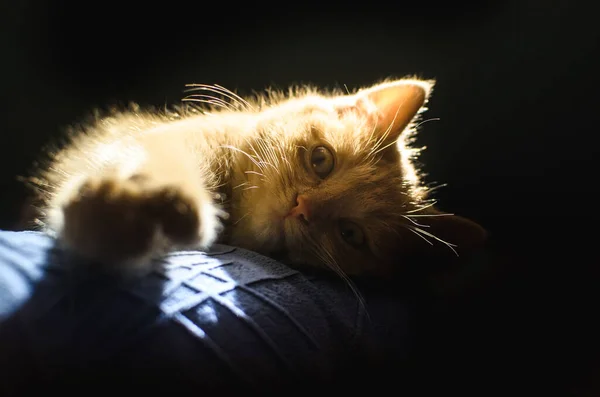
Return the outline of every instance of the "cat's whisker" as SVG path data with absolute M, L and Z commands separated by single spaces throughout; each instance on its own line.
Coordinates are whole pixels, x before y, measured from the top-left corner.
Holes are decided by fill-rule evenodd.
M 447 186 L 447 184 L 438 184 L 440 185 L 435 185 L 437 186 L 427 188 L 428 193 L 430 193 L 434 192 L 439 189 Z
M 389 232 L 394 234 L 398 237 L 399 241 L 403 240 L 403 237 L 400 231 L 397 227 L 393 227 L 388 223 L 384 221 L 380 221 L 382 225 L 384 225 L 387 229 Z M 407 225 L 401 225 L 404 226 L 406 228 Z
M 255 185 L 251 185 L 253 186 L 250 186 L 246 188 L 242 189 L 244 191 L 252 189 L 258 189 L 259 187 Z
M 266 176 L 262 173 L 256 171 L 250 170 L 248 171 L 244 171 L 245 174 L 253 174 L 261 176 L 264 176 L 262 177 Z
M 234 221 L 234 225 L 236 225 L 240 222 L 245 218 L 250 215 L 251 212 L 249 210 L 246 214 L 241 217 L 235 222 Z
M 429 244 L 433 246 L 433 243 L 430 241 L 425 237 L 410 227 L 408 226 L 406 226 L 406 229 L 413 233 L 425 241 Z
M 428 217 L 438 217 L 449 216 L 453 216 L 456 214 L 450 213 L 443 213 L 439 214 L 424 214 L 406 215 L 402 215 L 405 217 L 409 218 Z
M 51 185 L 42 182 L 37 179 L 27 179 L 24 178 L 19 180 L 24 183 L 30 187 L 30 188 L 34 189 L 38 192 L 50 195 L 52 194 L 52 189 Z
M 418 223 L 409 217 L 405 215 L 400 215 L 404 218 L 409 221 L 416 226 L 423 227 L 431 227 L 428 225 L 423 225 Z
M 370 322 L 370 318 L 364 298 L 358 289 L 355 284 L 351 279 L 341 268 L 337 263 L 335 259 L 328 249 L 323 246 L 319 250 L 323 255 L 319 255 L 321 259 L 330 270 L 334 271 L 348 286 L 357 299 L 360 305 L 365 312 L 366 317 Z M 316 244 L 315 247 L 319 247 Z
M 62 169 L 51 166 L 50 165 L 49 169 L 51 172 L 56 173 L 64 177 L 68 177 L 71 176 L 70 174 L 63 170 Z
M 415 129 L 419 128 L 422 125 L 428 122 L 433 121 L 439 121 L 442 119 L 438 118 L 432 118 L 422 121 L 413 127 Z
M 409 214 L 415 213 L 420 211 L 424 210 L 433 206 L 438 202 L 434 200 L 429 204 L 424 206 L 422 206 L 416 209 L 404 212 L 404 215 Z
M 445 245 L 449 248 L 454 252 L 456 256 L 459 256 L 458 252 L 453 248 L 458 246 L 454 244 L 452 244 L 438 237 L 431 233 L 417 227 L 413 227 L 415 231 L 420 233 L 431 238 L 432 238 Z
M 227 185 L 227 184 L 228 183 L 225 182 L 221 183 L 213 185 L 213 187 L 215 190 Z

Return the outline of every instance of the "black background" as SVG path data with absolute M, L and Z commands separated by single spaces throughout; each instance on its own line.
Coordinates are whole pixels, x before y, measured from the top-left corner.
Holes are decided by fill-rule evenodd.
M 449 184 L 437 193 L 443 208 L 475 219 L 491 232 L 496 244 L 514 255 L 500 288 L 514 300 L 502 306 L 505 320 L 513 321 L 511 326 L 505 325 L 490 344 L 502 343 L 502 332 L 522 332 L 530 337 L 526 348 L 510 350 L 529 359 L 511 358 L 525 379 L 532 368 L 545 368 L 548 378 L 564 371 L 577 378 L 589 373 L 577 366 L 580 354 L 593 358 L 591 322 L 598 312 L 590 302 L 597 277 L 594 241 L 598 233 L 597 186 L 598 82 L 600 50 L 599 7 L 590 2 L 522 0 L 487 2 L 455 1 L 451 2 L 327 3 L 284 2 L 268 3 L 203 2 L 55 1 L 17 1 L 0 5 L 2 58 L 0 65 L 1 90 L 0 123 L 0 228 L 12 229 L 27 191 L 15 177 L 27 173 L 43 145 L 58 137 L 65 126 L 88 115 L 93 108 L 131 101 L 158 107 L 179 102 L 186 83 L 216 83 L 244 94 L 270 86 L 284 87 L 292 83 L 311 83 L 325 87 L 339 86 L 360 87 L 390 76 L 417 75 L 439 81 L 425 118 L 441 118 L 423 125 L 418 143 L 428 147 L 421 157 L 430 181 Z M 551 350 L 561 357 L 544 367 L 543 359 Z

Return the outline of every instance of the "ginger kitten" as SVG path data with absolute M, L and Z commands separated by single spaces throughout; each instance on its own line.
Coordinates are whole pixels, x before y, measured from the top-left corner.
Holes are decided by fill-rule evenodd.
M 177 112 L 146 112 L 136 108 L 97 119 L 74 135 L 71 143 L 54 154 L 50 165 L 32 180 L 43 193 L 40 221 L 68 251 L 123 275 L 145 273 L 151 269 L 151 258 L 170 250 L 189 247 L 206 248 L 218 241 L 283 259 L 292 264 L 321 267 L 349 275 L 385 274 L 402 265 L 402 258 L 419 252 L 453 254 L 481 242 L 486 233 L 470 220 L 436 211 L 413 163 L 419 149 L 409 147 L 414 137 L 414 124 L 431 94 L 433 82 L 416 79 L 387 80 L 349 95 L 341 92 L 322 93 L 307 87 L 293 89 L 286 95 L 275 91 L 248 101 L 221 87 L 198 85 L 188 100 L 210 103 L 203 108 L 189 106 Z

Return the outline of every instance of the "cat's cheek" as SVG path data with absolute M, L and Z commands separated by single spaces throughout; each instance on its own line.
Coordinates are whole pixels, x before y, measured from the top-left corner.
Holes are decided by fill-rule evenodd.
M 275 252 L 280 251 L 284 248 L 284 240 L 283 231 L 277 228 L 275 222 L 261 221 L 259 217 L 255 216 L 250 220 L 248 216 L 233 226 L 229 243 L 233 245 L 258 252 L 265 255 L 269 255 Z

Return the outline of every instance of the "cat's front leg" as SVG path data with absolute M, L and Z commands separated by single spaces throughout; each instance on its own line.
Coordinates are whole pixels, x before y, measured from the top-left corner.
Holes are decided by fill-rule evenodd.
M 187 162 L 181 150 L 158 151 L 160 146 L 142 142 L 141 146 L 145 151 L 149 160 L 127 175 L 122 172 L 114 172 L 120 165 L 87 171 L 76 180 L 67 181 L 59 190 L 48 211 L 54 215 L 49 218 L 49 228 L 54 231 L 61 246 L 91 264 L 97 264 L 121 275 L 138 274 L 151 270 L 151 259 L 167 251 L 179 248 L 205 248 L 215 241 L 221 228 L 219 218 L 223 213 L 215 204 L 209 191 L 201 184 L 202 176 L 190 157 Z
M 62 222 L 57 231 L 59 240 L 66 249 L 85 259 L 102 265 L 120 274 L 144 273 L 150 269 L 151 258 L 167 250 L 184 247 L 199 246 L 208 246 L 214 241 L 219 230 L 218 210 L 213 203 L 207 192 L 196 192 L 176 183 L 170 184 L 155 183 L 149 175 L 137 174 L 125 180 L 109 176 L 89 177 L 74 189 L 62 205 Z

